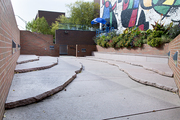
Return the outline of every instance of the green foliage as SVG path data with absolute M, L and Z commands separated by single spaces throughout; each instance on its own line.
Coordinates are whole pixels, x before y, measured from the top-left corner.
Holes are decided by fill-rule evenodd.
M 146 31 L 147 35 L 150 35 L 153 31 L 150 29 L 149 29 Z
M 163 26 L 165 25 L 157 22 L 154 23 L 156 24 L 151 26 L 153 26 L 153 31 L 148 33 L 150 34 L 149 35 L 147 39 L 147 44 L 153 47 L 157 47 L 161 44 L 166 43 L 171 41 L 171 39 L 166 35 L 170 34 L 168 33 L 169 31 L 172 27 L 173 23 L 171 22 L 169 25 L 165 26 Z
M 74 2 L 76 3 L 72 3 L 66 6 L 69 8 L 69 11 L 68 11 L 70 15 L 70 22 L 74 24 L 88 25 L 91 26 L 91 21 L 95 18 L 99 16 L 99 12 L 98 12 L 100 7 L 98 3 L 90 2 L 84 2 L 82 0 L 78 1 Z
M 153 38 L 155 37 L 149 37 L 147 40 L 147 44 L 153 47 L 157 47 L 162 43 L 162 39 L 159 37 Z
M 44 17 L 40 18 L 38 17 L 35 21 L 34 19 L 30 22 L 28 22 L 26 26 L 27 30 L 31 30 L 29 31 L 34 32 L 45 34 L 51 34 L 50 26 L 48 24 L 45 18 Z
M 146 31 L 141 31 L 138 27 L 126 28 L 123 32 L 122 34 L 116 35 L 116 32 L 110 33 L 106 36 L 102 36 L 96 39 L 97 40 L 97 44 L 103 47 L 111 47 L 115 48 L 126 47 L 140 47 L 144 44 L 147 44 L 153 47 L 157 47 L 162 44 L 170 42 L 173 39 L 169 37 L 170 31 L 172 27 L 172 23 L 169 23 L 171 24 L 165 26 L 162 24 L 157 22 L 153 27 L 155 29 L 151 30 L 149 29 Z M 175 28 L 173 28 L 177 30 L 176 31 L 180 32 L 180 29 Z M 177 27 L 180 28 L 180 26 Z
M 168 34 L 171 39 L 173 39 L 179 35 L 180 33 L 180 24 L 178 25 L 173 26 L 170 30 L 169 30 L 167 34 Z

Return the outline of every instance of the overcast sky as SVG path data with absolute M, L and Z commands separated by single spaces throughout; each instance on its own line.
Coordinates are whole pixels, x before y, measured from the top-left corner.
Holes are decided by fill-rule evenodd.
M 24 30 L 25 28 L 25 23 L 18 17 L 20 17 L 24 20 L 28 22 L 29 21 L 30 21 L 35 18 L 36 15 L 39 9 L 40 10 L 52 11 L 59 12 L 65 12 L 67 16 L 67 9 L 66 4 L 68 4 L 76 2 L 78 0 L 11 0 L 13 6 L 14 12 L 16 16 L 15 15 L 16 19 L 17 23 L 20 30 Z M 82 0 L 84 1 L 88 1 L 92 2 L 95 0 Z

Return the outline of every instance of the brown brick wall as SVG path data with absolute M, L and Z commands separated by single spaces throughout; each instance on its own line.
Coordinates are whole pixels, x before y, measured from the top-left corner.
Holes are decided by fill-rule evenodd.
M 73 56 L 82 57 L 87 56 L 91 56 L 93 51 L 96 51 L 96 45 L 68 45 L 68 55 Z M 83 52 L 82 49 L 83 49 L 87 50 Z
M 141 48 L 137 47 L 133 48 L 122 48 L 118 49 L 110 48 L 104 48 L 97 45 L 97 51 L 100 52 L 109 52 L 124 53 L 139 54 L 155 55 L 167 56 L 168 50 L 168 46 L 170 45 L 166 44 L 165 44 L 157 48 L 156 47 L 152 47 L 146 44 L 144 44 Z
M 93 40 L 93 38 L 96 34 L 96 32 L 92 31 L 86 31 L 70 30 L 56 30 L 56 44 L 69 45 L 77 45 L 75 44 L 82 45 L 93 45 L 95 44 Z M 64 32 L 67 31 L 67 33 Z
M 100 5 L 100 0 L 94 0 L 95 3 L 99 3 Z
M 42 56 L 59 56 L 59 45 L 56 45 L 51 42 L 52 40 L 53 42 L 53 36 L 51 35 L 45 35 L 29 32 L 31 31 L 20 31 L 21 50 L 21 54 L 35 55 Z M 54 46 L 54 50 L 52 50 L 51 51 L 50 46 Z
M 11 0 L 0 0 L 0 119 L 2 119 L 4 112 L 4 105 L 10 88 L 14 73 L 14 70 L 16 66 L 16 62 L 19 56 L 20 52 L 20 51 L 18 48 L 18 44 L 20 44 L 20 35 L 14 15 L 14 12 L 11 4 Z M 16 44 L 16 51 L 13 55 L 12 52 L 12 39 Z
M 91 56 L 93 51 L 96 51 L 96 45 L 77 45 L 77 57 Z M 85 50 L 85 51 L 84 50 Z M 84 52 L 83 52 L 84 51 Z
M 76 45 L 68 45 L 68 55 L 71 56 L 76 56 Z
M 35 19 L 38 17 L 40 18 L 43 17 L 47 20 L 48 23 L 51 27 L 52 23 L 53 23 L 57 20 L 55 19 L 59 17 L 59 15 L 64 15 L 65 17 L 65 13 L 61 12 L 56 12 L 46 11 L 38 10 L 38 13 Z
M 170 41 L 169 48 L 170 54 L 169 65 L 173 71 L 174 73 L 174 79 L 178 88 L 180 89 L 180 35 L 178 36 L 171 42 Z M 175 63 L 173 59 L 173 56 L 178 50 L 178 57 L 177 65 L 176 67 Z M 180 92 L 179 90 L 179 94 L 180 96 Z

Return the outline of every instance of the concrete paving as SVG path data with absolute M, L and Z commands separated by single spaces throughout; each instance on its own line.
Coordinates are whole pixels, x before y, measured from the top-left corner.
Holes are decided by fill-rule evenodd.
M 162 64 L 159 65 L 155 63 L 147 63 L 147 64 L 149 67 L 147 70 L 142 67 L 136 66 L 129 64 L 125 64 L 127 63 L 112 60 L 106 59 L 102 59 L 94 57 L 87 57 L 84 59 L 99 61 L 107 63 L 113 65 L 117 66 L 118 68 L 126 73 L 134 80 L 143 84 L 152 86 L 169 91 L 174 92 L 178 92 L 178 89 L 173 78 L 172 77 L 168 77 L 160 75 L 161 74 L 157 74 L 154 72 L 148 70 L 156 64 L 156 68 L 159 68 L 163 70 L 164 69 L 168 67 L 166 66 L 163 67 Z M 164 71 L 166 71 L 165 69 Z M 143 62 L 142 63 L 143 65 Z
M 16 70 L 18 70 L 27 69 L 40 67 L 47 66 L 51 65 L 57 62 L 58 57 L 43 56 L 40 56 L 38 61 L 24 63 L 22 64 L 18 64 L 15 69 Z M 26 61 L 30 56 L 27 57 L 27 59 L 24 55 L 22 59 L 21 55 L 20 58 L 17 60 L 22 61 Z
M 151 70 L 158 73 L 159 74 L 166 76 L 173 77 L 173 72 L 170 68 L 168 64 L 168 56 L 162 56 L 146 55 L 142 55 L 126 54 L 116 54 L 112 52 L 113 53 L 108 53 L 94 52 L 94 57 L 103 59 L 107 59 L 112 60 L 119 61 L 134 65 L 139 66 L 141 66 L 145 68 L 146 69 Z
M 20 55 L 17 61 L 17 63 L 20 63 L 26 61 L 34 60 L 40 58 L 38 56 L 34 55 Z
M 18 100 L 27 99 L 27 98 L 36 96 L 50 90 L 55 88 L 63 84 L 64 83 L 74 75 L 76 70 L 77 70 L 80 68 L 80 64 L 77 62 L 73 61 L 71 62 L 75 65 L 71 65 L 64 60 L 63 59 L 59 59 L 59 64 L 49 69 L 31 72 L 25 73 L 15 74 L 13 80 L 7 99 L 6 103 L 13 102 Z M 48 64 L 50 64 L 57 61 L 57 58 L 51 57 L 40 57 L 40 61 L 27 63 L 23 64 L 19 64 L 16 68 L 20 68 L 20 69 L 36 67 L 40 66 L 44 66 Z
M 92 61 L 84 59 L 77 59 L 73 57 L 59 57 L 64 61 L 70 63 L 67 67 L 71 67 L 74 63 L 79 62 L 83 63 L 84 69 L 71 84 L 67 86 L 66 90 L 58 93 L 52 96 L 48 99 L 46 99 L 41 102 L 34 104 L 5 111 L 5 116 L 7 117 L 2 120 L 89 120 L 112 119 L 118 119 L 123 120 L 127 119 L 136 120 L 178 120 L 180 117 L 180 101 L 178 95 L 173 93 L 162 90 L 152 87 L 143 85 L 136 82 L 132 80 L 123 72 L 118 69 L 118 67 L 110 65 L 106 63 L 96 61 Z

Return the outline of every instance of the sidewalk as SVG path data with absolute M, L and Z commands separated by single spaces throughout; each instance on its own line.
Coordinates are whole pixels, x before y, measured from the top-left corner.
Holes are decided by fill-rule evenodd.
M 124 72 L 119 70 L 118 66 L 111 65 L 104 62 L 89 60 L 85 58 L 78 59 L 74 57 L 64 57 L 60 57 L 59 60 L 62 60 L 63 65 L 65 62 L 64 68 L 68 69 L 67 67 L 79 68 L 77 63 L 83 63 L 83 70 L 71 84 L 66 87 L 66 89 L 52 96 L 48 99 L 45 99 L 41 102 L 8 110 L 6 110 L 5 115 L 7 117 L 2 120 L 87 120 L 99 120 L 106 119 L 125 120 L 129 119 L 134 120 L 178 120 L 180 117 L 180 101 L 178 95 L 164 90 L 158 89 L 154 87 L 144 85 L 134 81 L 130 78 Z M 50 77 L 49 81 L 53 80 Z M 55 66 L 49 69 L 57 67 Z M 26 74 L 25 72 L 20 74 Z

